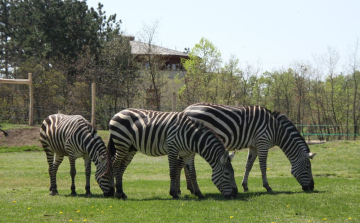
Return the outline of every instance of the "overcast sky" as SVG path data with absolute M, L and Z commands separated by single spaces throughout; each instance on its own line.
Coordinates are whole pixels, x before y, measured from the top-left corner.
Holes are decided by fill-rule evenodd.
M 154 0 L 119 1 L 109 0 L 87 0 L 88 6 L 96 8 L 100 1 L 103 5 L 107 15 L 116 14 L 118 20 L 122 19 L 122 31 L 129 35 L 138 36 L 143 24 L 152 25 L 157 19 L 159 23 L 157 31 L 156 45 L 182 51 L 187 47 L 191 48 L 204 37 L 211 41 L 221 53 L 224 62 L 228 61 L 232 54 L 240 60 L 241 67 L 247 63 L 254 64 L 260 62 L 263 70 L 271 70 L 275 68 L 287 67 L 295 61 L 313 61 L 313 56 L 326 54 L 328 46 L 338 50 L 340 55 L 339 68 L 348 62 L 350 49 L 354 49 L 356 41 L 360 39 L 360 0 L 254 0 L 250 1 L 240 0 L 224 0 L 220 1 L 210 0 L 186 0 L 176 1 Z

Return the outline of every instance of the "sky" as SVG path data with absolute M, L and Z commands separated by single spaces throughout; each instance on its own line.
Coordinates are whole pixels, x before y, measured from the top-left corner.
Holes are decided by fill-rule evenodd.
M 295 62 L 313 62 L 315 57 L 327 54 L 329 48 L 338 51 L 340 57 L 338 68 L 343 69 L 344 66 L 348 65 L 350 52 L 354 50 L 358 40 L 360 46 L 360 0 L 242 0 L 187 0 L 175 1 L 153 0 L 120 1 L 108 0 L 87 0 L 88 7 L 96 8 L 99 2 L 104 5 L 103 10 L 108 15 L 116 14 L 118 20 L 122 21 L 121 29 L 128 35 L 138 37 L 144 25 L 151 26 L 157 21 L 159 22 L 154 43 L 159 46 L 165 47 L 183 52 L 185 47 L 193 48 L 203 37 L 211 41 L 221 53 L 224 64 L 233 56 L 239 59 L 240 67 L 250 64 L 255 66 L 260 65 L 263 71 L 270 71 L 281 68 L 287 68 Z

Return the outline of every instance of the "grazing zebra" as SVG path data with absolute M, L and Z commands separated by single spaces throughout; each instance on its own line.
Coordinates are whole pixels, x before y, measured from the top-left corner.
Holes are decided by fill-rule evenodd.
M 227 149 L 231 150 L 245 148 L 249 148 L 245 174 L 242 183 L 244 191 L 248 191 L 248 177 L 256 157 L 259 156 L 260 167 L 262 174 L 263 185 L 268 191 L 272 190 L 268 183 L 266 173 L 266 162 L 269 148 L 275 146 L 279 146 L 288 158 L 292 166 L 291 173 L 297 180 L 305 191 L 309 190 L 313 190 L 314 186 L 310 160 L 315 156 L 310 150 L 307 144 L 292 122 L 287 116 L 278 112 L 271 112 L 265 108 L 256 106 L 235 107 L 204 103 L 199 103 L 187 107 L 184 111 L 187 116 L 194 120 L 200 121 L 216 132 L 223 141 Z M 180 172 L 176 178 L 180 178 Z
M 196 153 L 200 154 L 212 167 L 212 181 L 226 198 L 236 197 L 238 192 L 234 177 L 234 172 L 230 161 L 233 155 L 228 152 L 218 136 L 203 125 L 199 123 L 194 123 L 182 113 L 170 112 L 163 112 L 134 109 L 126 109 L 116 114 L 111 120 L 109 125 L 110 135 L 108 148 L 111 153 L 113 162 L 113 168 L 116 180 L 116 197 L 126 199 L 127 197 L 123 191 L 122 182 L 124 172 L 136 153 L 138 151 L 150 156 L 157 156 L 168 155 L 171 182 L 170 189 L 170 194 L 174 199 L 178 199 L 179 185 L 175 185 L 175 180 L 179 156 L 184 162 L 194 189 L 194 194 L 200 198 L 204 197 L 201 192 L 196 181 L 196 175 L 194 163 L 194 157 Z
M 72 180 L 71 191 L 71 195 L 76 196 L 75 185 L 75 174 L 76 176 L 75 162 L 78 157 L 83 157 L 85 163 L 86 173 L 86 184 L 85 188 L 87 197 L 91 195 L 90 188 L 91 161 L 95 162 L 96 168 L 95 177 L 99 185 L 103 192 L 104 196 L 113 196 L 114 192 L 114 183 L 110 156 L 104 143 L 96 131 L 86 119 L 79 115 L 69 115 L 55 114 L 47 117 L 43 122 L 40 131 L 40 140 L 43 148 L 46 154 L 49 167 L 50 183 L 50 195 L 54 195 L 58 194 L 56 180 L 56 175 L 60 164 L 62 163 L 64 156 L 69 156 L 70 166 L 70 173 Z
M 0 131 L 3 132 L 4 136 L 7 137 L 8 135 L 8 134 L 5 130 L 1 129 L 2 125 L 1 127 L 0 125 Z

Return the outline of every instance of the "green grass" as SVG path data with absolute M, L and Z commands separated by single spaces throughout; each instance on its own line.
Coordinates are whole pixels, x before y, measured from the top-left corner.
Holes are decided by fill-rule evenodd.
M 0 153 L 17 152 L 21 152 L 38 151 L 42 151 L 44 150 L 40 147 L 34 145 L 32 146 L 19 146 L 21 147 L 13 146 L 9 147 L 5 146 L 0 146 Z
M 3 127 L 1 127 L 3 130 L 14 129 L 32 128 L 32 126 L 26 125 L 22 125 L 9 123 L 1 122 L 0 125 Z
M 290 173 L 290 165 L 284 154 L 278 149 L 273 149 L 269 152 L 268 165 L 268 180 L 274 192 L 268 194 L 262 186 L 258 162 L 255 163 L 249 179 L 249 186 L 250 192 L 244 193 L 240 192 L 238 198 L 230 200 L 223 199 L 220 193 L 211 181 L 211 170 L 208 164 L 200 157 L 196 156 L 196 164 L 199 186 L 205 196 L 205 200 L 199 200 L 186 190 L 184 178 L 182 175 L 182 194 L 179 200 L 172 200 L 168 193 L 170 184 L 167 157 L 149 157 L 137 153 L 124 175 L 124 191 L 128 196 L 128 200 L 120 200 L 113 198 L 104 198 L 92 174 L 91 185 L 93 195 L 90 199 L 85 197 L 85 178 L 83 160 L 78 158 L 76 182 L 78 197 L 70 197 L 70 184 L 69 163 L 67 159 L 61 164 L 58 174 L 59 196 L 48 196 L 49 178 L 47 171 L 47 165 L 45 152 L 16 152 L 0 153 L 0 222 L 71 222 L 138 222 L 280 222 L 360 222 L 359 208 L 360 194 L 360 168 L 358 160 L 360 156 L 360 141 L 341 141 L 311 146 L 311 151 L 318 154 L 312 162 L 315 185 L 315 191 L 311 193 L 302 192 L 301 187 Z M 247 152 L 238 152 L 233 163 L 235 170 L 237 183 L 241 192 L 241 183 Z

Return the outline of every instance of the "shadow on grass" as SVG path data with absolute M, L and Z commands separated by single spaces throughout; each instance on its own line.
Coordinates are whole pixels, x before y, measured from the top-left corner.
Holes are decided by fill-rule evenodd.
M 268 192 L 247 192 L 239 193 L 238 198 L 236 199 L 243 200 L 247 200 L 253 198 L 253 197 L 257 197 L 265 195 L 281 195 L 279 194 L 286 195 L 291 195 L 295 194 L 310 193 L 308 194 L 315 193 L 325 193 L 322 191 L 313 191 L 309 192 L 301 191 L 272 191 Z
M 188 200 L 201 201 L 212 200 L 223 201 L 234 200 L 247 201 L 251 199 L 252 198 L 261 196 L 266 195 L 289 195 L 305 193 L 325 193 L 325 191 L 314 191 L 310 192 L 298 191 L 273 191 L 271 192 L 251 192 L 239 193 L 237 198 L 224 198 L 222 194 L 218 193 L 210 193 L 204 194 L 205 198 L 204 199 L 200 199 L 194 195 L 187 194 L 185 195 L 180 195 L 179 199 L 177 200 Z M 152 197 L 148 198 L 139 199 L 135 198 L 131 198 L 131 194 L 126 200 L 133 201 L 140 201 L 169 200 L 175 200 L 177 199 L 173 199 L 169 194 L 169 197 L 157 196 Z M 114 197 L 105 197 L 101 194 L 93 194 L 89 197 L 84 194 L 78 194 L 77 197 L 93 199 L 107 199 L 122 200 Z M 63 196 L 68 197 L 73 197 L 72 195 L 68 194 L 67 195 L 63 195 Z

